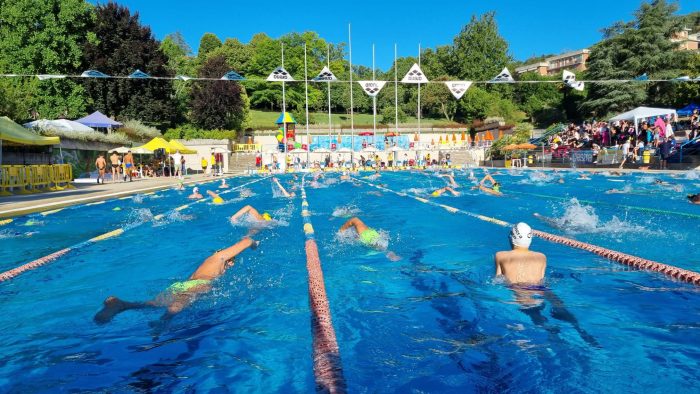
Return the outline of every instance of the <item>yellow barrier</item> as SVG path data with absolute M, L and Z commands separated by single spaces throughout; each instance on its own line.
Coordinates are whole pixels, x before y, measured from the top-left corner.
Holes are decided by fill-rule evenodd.
M 55 174 L 54 183 L 59 191 L 64 188 L 72 189 L 75 188 L 71 183 L 73 181 L 72 168 L 71 164 L 60 164 L 58 165 L 54 165 L 55 170 Z M 59 185 L 63 183 L 65 185 Z
M 0 166 L 0 196 L 7 196 L 12 195 L 11 191 L 17 194 L 25 194 L 36 193 L 49 190 L 53 191 L 68 188 L 75 188 L 70 184 L 73 180 L 72 169 L 71 165 L 67 164 L 61 164 L 59 165 L 30 165 L 26 166 L 10 165 Z
M 53 165 L 55 166 L 50 166 L 50 182 L 54 185 L 49 189 L 53 191 L 63 190 L 64 188 L 59 185 L 60 179 L 59 166 L 57 165 Z
M 25 166 L 8 165 L 2 167 L 5 169 L 2 182 L 3 182 L 3 188 L 5 191 L 11 187 L 15 193 L 22 194 L 30 194 L 31 192 L 26 189 L 28 182 L 28 178 Z
M 235 144 L 234 147 L 234 152 L 256 152 L 261 151 L 261 144 Z
M 51 167 L 47 165 L 31 165 L 27 167 L 31 176 L 28 178 L 30 186 L 32 187 L 32 192 L 39 192 L 49 190 L 49 186 L 51 175 Z

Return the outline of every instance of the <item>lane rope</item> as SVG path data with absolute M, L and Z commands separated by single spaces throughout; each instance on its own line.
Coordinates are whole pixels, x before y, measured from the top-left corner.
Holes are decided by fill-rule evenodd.
M 533 230 L 534 235 L 546 240 L 593 253 L 615 262 L 632 267 L 637 269 L 650 271 L 662 274 L 670 278 L 683 282 L 700 286 L 700 273 L 665 264 L 635 256 L 564 237 L 537 230 Z M 385 187 L 373 184 L 362 179 L 354 178 L 358 181 L 383 191 L 405 197 L 412 198 L 420 202 L 447 210 L 448 212 L 463 214 L 483 221 L 488 222 L 504 227 L 512 227 L 512 224 L 502 220 L 466 211 L 446 205 L 434 202 L 418 196 L 394 191 Z
M 345 393 L 347 389 L 342 367 L 340 352 L 332 322 L 330 307 L 325 288 L 323 273 L 317 245 L 314 235 L 314 230 L 310 218 L 309 205 L 306 197 L 305 184 L 306 173 L 302 177 L 301 190 L 301 213 L 303 221 L 303 231 L 306 237 L 305 246 L 307 263 L 309 300 L 311 313 L 313 342 L 313 354 L 314 372 L 317 392 Z
M 141 221 L 91 238 L 87 240 L 34 260 L 30 262 L 4 272 L 0 273 L 0 282 L 8 281 L 16 277 L 22 273 L 42 266 L 54 261 L 71 251 L 75 251 L 95 243 L 119 236 L 125 232 L 141 226 L 146 221 Z M 203 198 L 169 211 L 154 216 L 153 220 L 159 220 L 170 214 L 208 200 Z M 225 194 L 246 186 L 268 178 L 268 177 L 259 178 L 219 193 L 220 195 Z

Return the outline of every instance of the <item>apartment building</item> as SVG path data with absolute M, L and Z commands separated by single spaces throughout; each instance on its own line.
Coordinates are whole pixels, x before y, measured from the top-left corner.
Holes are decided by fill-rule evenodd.
M 590 49 L 582 49 L 575 51 L 567 52 L 559 55 L 547 58 L 544 61 L 519 67 L 515 70 L 517 74 L 522 74 L 528 72 L 536 72 L 541 75 L 555 75 L 563 71 L 564 69 L 572 71 L 582 71 L 586 70 L 586 63 L 590 54 Z

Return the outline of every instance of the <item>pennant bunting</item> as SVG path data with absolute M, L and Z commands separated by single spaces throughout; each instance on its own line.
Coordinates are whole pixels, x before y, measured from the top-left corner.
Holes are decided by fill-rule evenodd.
M 569 84 L 576 81 L 576 77 L 574 73 L 570 72 L 571 71 L 564 70 L 563 73 L 563 82 Z
M 230 71 L 225 74 L 225 75 L 221 77 L 221 80 L 236 81 L 240 81 L 245 80 L 245 78 L 239 74 L 234 71 Z
M 175 78 L 175 79 L 185 81 L 187 81 L 194 78 L 184 75 L 177 75 Z
M 151 78 L 149 74 L 145 73 L 138 69 L 128 76 L 128 78 L 135 79 L 146 79 Z
M 414 63 L 408 72 L 401 81 L 403 83 L 417 84 L 429 82 L 427 78 L 418 65 Z
M 328 69 L 329 68 L 325 66 L 322 70 L 317 76 L 312 79 L 312 81 L 317 82 L 332 82 L 337 81 L 337 79 L 335 75 Z
M 497 76 L 493 78 L 490 82 L 495 83 L 505 83 L 514 82 L 514 80 L 511 74 L 507 68 L 504 68 Z
M 456 99 L 459 100 L 466 92 L 472 84 L 472 81 L 446 81 L 445 84 Z
M 267 81 L 278 81 L 282 82 L 289 81 L 294 81 L 294 80 L 290 74 L 282 67 L 278 67 L 268 76 Z
M 573 83 L 568 83 L 567 85 L 575 90 L 579 91 L 583 91 L 585 86 L 584 82 L 571 82 Z
M 61 79 L 66 78 L 66 75 L 51 75 L 47 74 L 41 75 L 37 75 L 37 78 L 42 81 L 44 80 L 55 79 Z
M 634 79 L 634 80 L 639 81 L 647 81 L 649 79 L 646 73 L 643 73 L 643 74 L 635 78 Z
M 386 81 L 358 81 L 362 88 L 365 92 L 367 94 L 371 97 L 376 97 L 380 91 L 386 83 Z
M 109 76 L 101 72 L 94 70 L 86 70 L 88 71 L 84 71 L 81 75 L 81 77 L 90 78 L 108 78 Z

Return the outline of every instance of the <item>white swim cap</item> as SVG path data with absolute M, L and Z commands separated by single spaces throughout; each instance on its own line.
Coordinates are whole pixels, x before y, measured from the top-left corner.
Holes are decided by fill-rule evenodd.
M 509 235 L 512 245 L 518 247 L 529 248 L 532 240 L 532 230 L 530 226 L 526 223 L 520 222 L 513 227 Z
M 197 193 L 199 190 L 199 188 L 195 186 L 193 189 L 193 193 Z

